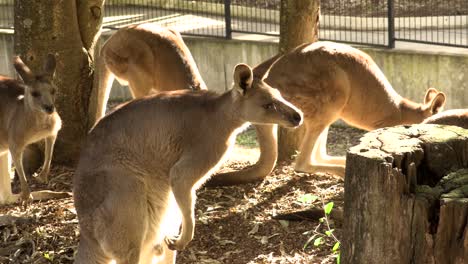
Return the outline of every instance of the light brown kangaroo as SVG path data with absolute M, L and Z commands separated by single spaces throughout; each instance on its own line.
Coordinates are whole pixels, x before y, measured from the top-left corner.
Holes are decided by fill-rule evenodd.
M 32 193 L 32 198 L 27 182 L 25 173 L 23 167 L 23 152 L 26 146 L 43 139 L 45 140 L 45 157 L 42 170 L 38 175 L 36 179 L 42 182 L 47 182 L 52 157 L 53 149 L 57 134 L 61 127 L 61 120 L 55 109 L 54 102 L 57 89 L 52 80 L 55 70 L 56 61 L 53 55 L 49 54 L 44 65 L 44 72 L 40 74 L 35 74 L 23 62 L 20 57 L 15 57 L 14 62 L 14 67 L 23 80 L 23 82 L 6 77 L 0 75 L 0 155 L 4 154 L 9 150 L 19 178 L 21 186 L 21 193 L 20 197 L 21 201 L 27 203 L 32 199 L 39 200 L 51 198 L 59 198 L 69 196 L 69 193 L 42 191 Z M 16 197 L 10 194 L 3 195 L 5 202 L 12 202 Z M 9 177 L 8 173 L 0 177 Z M 1 182 L 9 183 L 8 179 Z M 10 191 L 10 187 L 5 189 Z
M 333 122 L 340 118 L 352 126 L 367 130 L 402 124 L 420 123 L 426 118 L 440 111 L 445 103 L 445 95 L 432 88 L 427 91 L 423 104 L 416 103 L 401 97 L 392 87 L 384 75 L 372 59 L 365 53 L 348 45 L 329 42 L 317 42 L 310 44 L 305 44 L 282 56 L 277 55 L 254 68 L 254 76 L 264 76 L 265 82 L 279 90 L 284 98 L 300 108 L 304 114 L 305 135 L 299 148 L 300 152 L 296 159 L 295 170 L 302 172 L 314 173 L 319 172 L 329 172 L 344 178 L 345 157 L 331 157 L 326 154 L 326 144 L 328 129 Z M 210 181 L 210 185 L 224 185 L 244 183 L 260 180 L 267 176 L 274 168 L 278 154 L 277 149 L 276 127 L 270 126 L 256 126 L 259 140 L 261 153 L 259 161 L 255 165 L 240 171 L 229 172 L 217 175 Z
M 97 61 L 97 71 L 100 78 L 96 96 L 97 120 L 104 115 L 114 76 L 122 85 L 129 85 L 131 93 L 134 98 L 139 98 L 155 92 L 186 89 L 195 90 L 207 90 L 206 85 L 201 76 L 192 55 L 178 32 L 172 29 L 165 28 L 152 24 L 140 24 L 120 29 L 109 38 L 103 46 Z
M 91 131 L 81 156 L 74 180 L 74 197 L 80 228 L 80 243 L 75 263 L 88 264 L 107 263 L 113 259 L 118 264 L 150 263 L 155 255 L 161 255 L 157 263 L 175 263 L 175 253 L 169 249 L 182 251 L 192 239 L 194 232 L 194 214 L 195 192 L 219 166 L 234 143 L 236 134 L 249 122 L 265 124 L 277 124 L 288 127 L 296 127 L 302 123 L 302 112 L 282 98 L 279 92 L 258 79 L 254 79 L 251 67 L 240 63 L 234 70 L 234 88 L 220 95 L 204 91 L 181 91 L 165 92 L 131 101 L 101 119 Z M 182 223 L 180 236 L 172 236 L 178 234 L 180 222 Z M 180 211 L 182 219 L 176 215 Z
M 458 126 L 463 128 L 468 129 L 468 109 L 452 109 L 450 110 L 444 111 L 434 115 L 424 120 L 423 123 L 430 124 L 434 124 L 449 125 Z

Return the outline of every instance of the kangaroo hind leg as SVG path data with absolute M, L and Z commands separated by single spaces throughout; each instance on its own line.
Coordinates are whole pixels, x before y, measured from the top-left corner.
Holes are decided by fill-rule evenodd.
M 308 173 L 325 172 L 331 173 L 344 178 L 345 168 L 343 164 L 344 162 L 339 159 L 333 160 L 327 160 L 320 151 L 325 152 L 326 142 L 326 136 L 321 136 L 322 132 L 327 134 L 328 128 L 331 122 L 321 123 L 323 124 L 317 123 L 313 120 L 309 120 L 305 121 L 306 131 L 300 148 L 300 152 L 296 160 L 295 170 Z
M 153 88 L 153 83 L 152 79 L 147 76 L 146 76 L 144 71 L 140 71 L 136 72 L 135 70 L 129 77 L 128 84 L 133 97 L 134 98 L 140 98 L 150 94 Z
M 112 178 L 116 180 L 109 183 L 109 192 L 105 199 L 97 210 L 94 216 L 95 226 L 95 236 L 104 251 L 116 261 L 116 264 L 139 264 L 143 244 L 148 232 L 149 222 L 148 212 L 147 208 L 148 204 L 144 183 L 138 180 L 136 176 L 130 171 L 123 168 L 117 168 L 112 171 Z
M 88 239 L 81 234 L 77 254 L 74 263 L 77 264 L 107 264 L 111 263 L 111 258 L 105 255 L 100 246 L 96 242 Z
M 327 139 L 329 130 L 329 126 L 327 126 L 322 132 L 319 137 L 314 147 L 312 154 L 312 162 L 327 164 L 331 164 L 342 165 L 344 166 L 346 161 L 345 157 L 343 157 L 331 156 L 327 154 Z

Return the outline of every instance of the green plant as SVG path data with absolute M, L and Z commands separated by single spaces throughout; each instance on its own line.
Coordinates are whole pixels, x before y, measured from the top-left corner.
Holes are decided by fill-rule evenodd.
M 47 260 L 51 262 L 54 260 L 54 252 L 48 253 L 50 252 L 44 252 L 43 255 L 43 257 Z
M 258 147 L 257 136 L 256 138 L 256 133 L 255 129 L 251 128 L 250 128 L 245 131 L 239 134 L 236 139 L 236 144 L 243 146 L 243 147 L 254 148 Z
M 303 247 L 304 250 L 309 246 L 312 241 L 314 246 L 318 247 L 324 244 L 324 240 L 327 238 L 330 238 L 334 240 L 334 244 L 331 250 L 333 255 L 336 259 L 337 264 L 340 264 L 340 246 L 341 244 L 337 237 L 334 234 L 334 229 L 330 225 L 329 217 L 332 211 L 334 206 L 334 202 L 329 202 L 325 204 L 324 200 L 318 196 L 310 194 L 306 194 L 298 198 L 300 202 L 311 205 L 311 204 L 320 199 L 324 212 L 324 216 L 319 219 L 319 225 L 313 230 L 307 232 L 303 234 L 313 234 L 306 242 Z M 325 224 L 326 232 L 321 232 L 320 227 Z

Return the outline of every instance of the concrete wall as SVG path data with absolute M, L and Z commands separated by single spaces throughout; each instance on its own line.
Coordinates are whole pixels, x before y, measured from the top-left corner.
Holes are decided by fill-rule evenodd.
M 468 108 L 468 55 L 450 54 L 422 51 L 416 51 L 390 50 L 363 48 L 377 63 L 381 68 L 398 93 L 415 101 L 422 102 L 427 87 L 434 87 L 445 92 L 448 98 L 446 109 L 457 108 Z M 232 70 L 237 63 L 242 62 L 254 65 L 274 55 L 277 49 L 277 43 L 253 42 L 232 40 L 197 38 L 185 38 L 187 45 L 191 51 L 205 81 L 211 90 L 222 91 L 230 87 L 232 82 Z M 0 35 L 0 74 L 13 74 L 11 63 L 13 44 L 13 35 Z M 129 98 L 128 90 L 120 87 L 116 81 L 110 97 L 116 99 L 122 99 Z
M 205 81 L 209 89 L 215 91 L 222 92 L 231 87 L 233 70 L 235 65 L 241 62 L 254 66 L 262 61 L 275 55 L 278 49 L 277 44 L 273 43 L 240 41 L 235 40 L 227 41 L 223 39 L 211 39 L 190 37 L 184 39 L 192 54 L 197 64 L 201 75 Z M 126 87 L 122 88 L 118 82 L 114 81 L 110 96 L 111 99 L 122 100 L 130 98 L 131 94 Z M 107 39 L 109 35 L 104 35 L 103 40 Z
M 402 95 L 418 102 L 422 102 L 427 88 L 432 87 L 444 92 L 447 97 L 447 102 L 446 109 L 457 108 L 468 108 L 468 55 L 447 54 L 431 52 L 417 51 L 386 50 L 374 49 L 362 49 L 366 52 L 373 58 L 385 74 L 397 92 Z
M 209 89 L 221 91 L 231 88 L 233 80 L 232 76 L 235 65 L 239 63 L 246 63 L 252 66 L 256 65 L 269 58 L 277 54 L 278 47 L 276 43 L 254 42 L 233 40 L 229 41 L 218 39 L 186 38 L 185 41 L 190 50 Z
M 13 43 L 14 45 L 13 35 L 9 34 L 0 34 L 0 74 L 4 75 L 13 76 L 14 72 L 14 69 L 12 64 L 13 50 Z

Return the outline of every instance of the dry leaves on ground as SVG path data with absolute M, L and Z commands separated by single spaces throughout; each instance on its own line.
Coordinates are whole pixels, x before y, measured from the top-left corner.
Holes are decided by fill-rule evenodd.
M 333 201 L 336 207 L 343 207 L 343 184 L 341 180 L 325 174 L 310 174 L 296 173 L 290 164 L 279 164 L 273 173 L 263 182 L 239 186 L 216 188 L 203 188 L 199 190 L 196 208 L 196 230 L 195 237 L 186 250 L 178 254 L 177 263 L 203 263 L 207 264 L 228 263 L 335 263 L 335 258 L 331 252 L 334 241 L 327 238 L 324 245 L 318 247 L 310 246 L 303 250 L 305 243 L 320 223 L 316 221 L 302 221 L 298 222 L 273 220 L 271 216 L 279 213 L 304 209 L 309 206 L 298 201 L 302 195 L 309 193 L 322 197 L 325 202 Z M 24 211 L 21 207 L 14 205 L 0 207 L 0 264 L 21 263 L 73 263 L 73 257 L 78 244 L 78 224 L 72 198 L 42 202 L 35 202 Z M 347 147 L 355 143 L 363 132 L 345 127 L 332 127 L 329 138 L 331 154 L 343 155 Z M 74 168 L 56 167 L 52 171 L 51 182 L 47 185 L 36 184 L 33 179 L 28 180 L 32 189 L 70 190 Z M 246 161 L 242 158 L 232 161 L 224 168 L 239 169 L 256 161 L 252 160 Z M 335 234 L 340 238 L 340 228 L 339 223 L 330 222 L 335 229 Z M 322 202 L 317 201 L 312 205 L 320 207 Z M 17 191 L 18 184 L 14 183 L 12 188 Z M 325 232 L 322 225 L 319 230 Z

